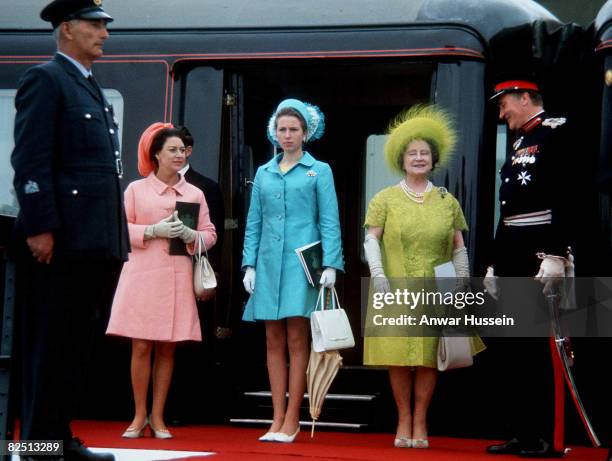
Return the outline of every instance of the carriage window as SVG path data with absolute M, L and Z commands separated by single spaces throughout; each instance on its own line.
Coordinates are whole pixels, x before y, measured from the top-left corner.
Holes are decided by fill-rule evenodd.
M 387 187 L 398 183 L 400 178 L 395 173 L 391 172 L 384 161 L 380 160 L 384 158 L 384 145 L 388 135 L 370 135 L 367 139 L 366 147 L 365 168 L 365 182 L 364 205 L 364 219 L 365 217 L 365 209 L 373 196 L 378 192 Z
M 112 89 L 104 89 L 104 94 L 110 104 L 111 103 L 113 107 L 116 120 L 119 126 L 119 141 L 121 147 L 122 145 L 123 121 L 124 113 L 124 101 L 123 97 L 119 91 Z
M 17 90 L 8 89 L 0 89 L 0 120 L 4 121 L 0 125 L 0 214 L 8 216 L 16 216 L 18 209 L 16 197 L 12 186 L 13 172 L 10 162 L 10 155 L 13 149 L 14 144 L 13 137 L 13 131 L 15 115 L 14 101 Z
M 497 126 L 496 147 L 496 161 L 495 166 L 496 170 L 495 189 L 495 208 L 493 229 L 495 230 L 499 219 L 500 213 L 499 194 L 499 190 L 501 183 L 501 178 L 499 172 L 505 161 L 507 154 L 507 137 L 508 139 L 507 127 L 504 123 Z
M 13 186 L 13 179 L 14 173 L 10 162 L 10 158 L 14 145 L 13 128 L 14 130 L 15 111 L 14 102 L 16 94 L 16 90 L 12 89 L 0 89 L 0 120 L 4 121 L 0 125 L 0 215 L 12 216 L 16 216 L 18 211 L 18 205 Z M 117 90 L 111 89 L 105 89 L 104 92 L 107 99 L 113 105 L 116 119 L 119 126 L 119 133 L 122 133 L 123 123 L 124 102 L 122 96 Z

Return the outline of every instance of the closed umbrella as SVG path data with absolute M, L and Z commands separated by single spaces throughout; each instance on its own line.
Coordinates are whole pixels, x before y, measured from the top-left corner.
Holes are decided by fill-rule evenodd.
M 319 418 L 324 400 L 332 382 L 337 374 L 342 364 L 342 358 L 338 351 L 318 352 L 311 350 L 307 371 L 307 387 L 309 399 L 309 408 L 312 421 L 311 437 L 314 437 L 314 431 L 315 421 Z

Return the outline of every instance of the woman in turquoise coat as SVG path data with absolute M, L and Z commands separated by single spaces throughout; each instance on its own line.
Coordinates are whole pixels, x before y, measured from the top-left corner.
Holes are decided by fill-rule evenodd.
M 282 152 L 258 169 L 255 177 L 245 234 L 242 267 L 245 271 L 244 286 L 250 296 L 243 317 L 247 321 L 264 320 L 266 325 L 267 363 L 273 402 L 273 422 L 268 432 L 261 437 L 261 441 L 293 442 L 299 431 L 299 411 L 306 384 L 305 380 L 308 357 L 309 324 L 308 319 L 316 303 L 317 290 L 309 284 L 294 249 L 321 240 L 324 270 L 319 283 L 327 287 L 334 286 L 337 270 L 343 270 L 343 261 L 337 200 L 332 173 L 328 164 L 316 160 L 302 148 L 304 143 L 321 137 L 324 130 L 323 114 L 315 106 L 293 99 L 280 102 L 268 125 L 268 137 L 275 146 L 282 148 Z M 289 373 L 287 367 L 286 350 L 289 350 Z M 288 403 L 285 397 L 288 388 L 289 394 Z

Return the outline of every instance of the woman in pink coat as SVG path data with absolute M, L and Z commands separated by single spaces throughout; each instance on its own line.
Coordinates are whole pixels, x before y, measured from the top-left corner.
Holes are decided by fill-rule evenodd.
M 208 207 L 202 191 L 188 183 L 178 172 L 185 164 L 185 149 L 178 130 L 169 124 L 155 123 L 145 130 L 140 140 L 138 156 L 138 170 L 146 178 L 130 183 L 125 193 L 125 206 L 132 249 L 128 262 L 124 265 L 114 299 L 107 334 L 132 338 L 131 375 L 135 406 L 135 418 L 122 436 L 128 438 L 141 438 L 148 424 L 156 438 L 172 438 L 162 418 L 173 369 L 176 342 L 190 340 L 201 341 L 201 333 L 193 286 L 193 265 L 190 257 L 169 254 L 169 238 L 179 238 L 185 243 L 188 253 L 193 254 L 195 241 L 199 233 L 207 249 L 213 246 L 216 240 L 215 227 L 210 223 Z M 180 221 L 175 213 L 176 201 L 199 203 L 199 214 L 197 230 L 191 229 Z M 152 374 L 153 398 L 151 414 L 147 417 L 147 391 Z M 151 374 L 151 355 L 154 348 L 155 355 Z

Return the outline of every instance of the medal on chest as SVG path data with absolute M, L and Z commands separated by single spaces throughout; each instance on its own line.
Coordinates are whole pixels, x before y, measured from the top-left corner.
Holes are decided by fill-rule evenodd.
M 539 152 L 539 145 L 535 145 L 527 147 L 521 149 L 515 150 L 515 153 L 512 157 L 512 165 L 518 165 L 534 164 L 536 161 L 536 156 Z

